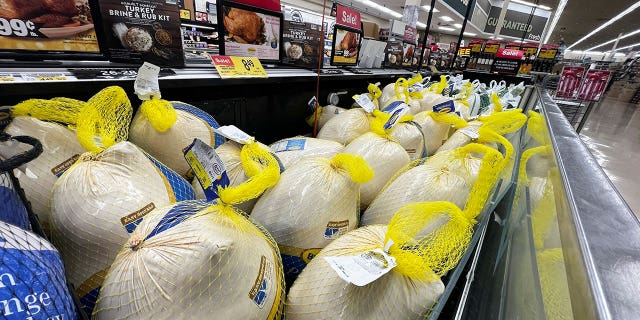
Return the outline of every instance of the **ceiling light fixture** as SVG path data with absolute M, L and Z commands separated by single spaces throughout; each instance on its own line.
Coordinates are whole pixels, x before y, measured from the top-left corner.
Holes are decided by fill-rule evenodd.
M 521 0 L 510 0 L 513 2 L 525 5 L 532 7 L 536 7 L 545 10 L 551 10 L 551 7 L 550 7 L 543 5 L 537 5 L 537 4 Z
M 455 31 L 455 29 L 453 28 L 441 26 L 438 27 L 439 30 L 448 31 Z
M 441 16 L 440 19 L 444 21 L 449 22 L 454 21 L 454 19 L 448 16 Z
M 478 34 L 471 32 L 464 32 L 463 34 L 467 36 L 475 36 Z
M 431 8 L 429 5 L 423 5 L 421 8 L 426 11 L 429 12 Z M 441 12 L 437 9 L 435 8 L 434 7 L 433 12 L 436 13 Z
M 452 25 L 455 26 L 453 27 L 460 29 L 462 28 L 462 24 L 456 23 Z
M 608 44 L 614 43 L 617 39 L 618 38 L 616 38 L 593 47 L 587 50 L 588 51 L 604 46 Z M 621 40 L 634 35 L 640 33 L 640 29 L 624 35 L 619 38 Z
M 633 11 L 639 7 L 640 7 L 640 1 L 637 1 L 637 2 L 625 10 L 609 20 L 585 36 L 574 43 L 570 46 L 567 48 L 569 49 L 575 46 L 593 35 L 622 18 Z
M 637 43 L 627 46 L 619 48 L 616 50 L 621 50 L 630 49 L 637 46 L 640 46 L 640 43 Z
M 381 12 L 386 13 L 396 18 L 400 18 L 404 16 L 403 15 L 391 9 L 369 0 L 356 0 L 356 1 L 365 5 L 366 6 L 371 7 Z
M 543 43 L 548 43 L 551 36 L 561 16 L 568 1 L 569 0 L 560 0 L 558 7 L 555 12 L 553 18 L 546 35 Z
M 421 22 L 418 22 L 416 23 L 417 27 L 422 28 L 426 28 L 426 24 Z

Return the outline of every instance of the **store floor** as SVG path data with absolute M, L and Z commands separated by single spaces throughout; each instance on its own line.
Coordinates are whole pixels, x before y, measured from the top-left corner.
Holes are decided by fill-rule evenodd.
M 581 133 L 581 137 L 635 214 L 640 218 L 640 106 L 623 102 L 611 98 L 607 98 L 593 110 Z

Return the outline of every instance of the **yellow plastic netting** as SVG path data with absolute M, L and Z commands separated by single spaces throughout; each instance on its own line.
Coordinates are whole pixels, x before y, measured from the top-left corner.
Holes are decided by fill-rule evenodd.
M 401 208 L 393 217 L 389 223 L 385 240 L 385 244 L 392 243 L 388 250 L 389 254 L 395 258 L 398 264 L 394 271 L 411 278 L 426 281 L 434 281 L 456 266 L 470 242 L 472 236 L 474 221 L 466 215 L 453 203 L 442 201 L 432 202 L 412 203 Z M 429 234 L 419 236 L 424 227 L 442 219 L 447 221 Z
M 86 105 L 80 112 L 77 123 L 76 132 L 79 141 L 83 147 L 89 151 L 98 152 L 103 150 L 117 143 L 128 139 L 129 126 L 132 118 L 132 107 L 126 93 L 122 88 L 115 86 L 111 86 L 100 91 L 89 100 Z
M 32 99 L 24 101 L 12 107 L 12 113 L 14 117 L 19 116 L 28 116 L 43 120 L 75 125 L 77 121 L 80 112 L 85 106 L 87 102 L 69 98 L 60 97 L 49 100 L 39 99 Z
M 150 100 L 147 100 L 142 103 L 140 107 L 141 112 L 149 121 L 156 131 L 161 132 L 165 132 L 170 129 L 177 120 L 178 116 L 176 111 L 170 101 L 154 97 Z
M 429 88 L 429 91 L 439 94 L 442 94 L 443 90 L 449 86 L 447 79 L 445 75 L 441 75 L 440 77 L 440 81 L 437 83 L 432 84 Z
M 503 110 L 503 106 L 501 102 L 497 93 L 492 93 L 490 97 L 491 101 L 493 105 L 493 112 L 502 112 Z

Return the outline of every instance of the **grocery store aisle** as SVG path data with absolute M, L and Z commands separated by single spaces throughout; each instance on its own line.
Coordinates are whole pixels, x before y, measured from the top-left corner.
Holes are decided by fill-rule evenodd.
M 607 97 L 602 103 L 593 110 L 581 133 L 581 137 L 635 214 L 640 217 L 640 106 L 621 102 Z

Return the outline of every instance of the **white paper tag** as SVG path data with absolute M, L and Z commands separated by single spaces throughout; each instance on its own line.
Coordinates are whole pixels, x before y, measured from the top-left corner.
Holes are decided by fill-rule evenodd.
M 277 153 L 279 152 L 290 151 L 300 151 L 305 149 L 306 142 L 306 138 L 301 138 L 299 139 L 292 139 L 281 141 L 275 143 L 270 146 L 273 151 Z
M 372 101 L 367 94 L 363 94 L 359 95 L 354 95 L 353 98 L 359 106 L 363 108 L 366 112 L 370 113 L 374 111 L 375 107 L 375 106 Z
M 364 286 L 378 279 L 387 273 L 397 265 L 396 260 L 381 249 L 374 249 L 356 256 L 323 257 L 342 279 L 357 286 Z
M 217 133 L 229 139 L 242 144 L 246 144 L 252 141 L 253 139 L 252 137 L 235 126 L 233 125 L 227 125 L 213 130 Z
M 161 98 L 158 79 L 160 70 L 160 67 L 155 65 L 145 62 L 139 69 L 136 79 L 134 83 L 134 89 L 137 96 L 142 100 L 150 100 L 152 96 L 157 98 Z
M 479 135 L 478 128 L 472 127 L 466 127 L 458 130 L 460 131 L 460 132 L 472 139 L 478 139 L 479 137 Z

